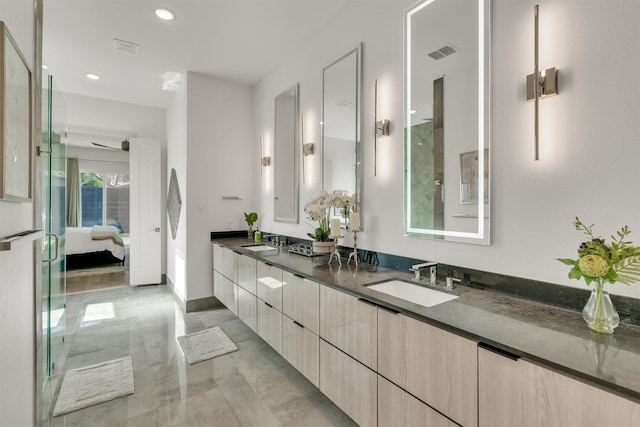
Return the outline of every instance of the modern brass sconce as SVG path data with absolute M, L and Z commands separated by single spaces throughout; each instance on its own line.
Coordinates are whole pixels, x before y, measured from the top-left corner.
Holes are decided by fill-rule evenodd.
M 385 136 L 389 136 L 389 130 L 390 122 L 388 119 L 378 120 L 377 114 L 378 96 L 378 81 L 376 78 L 374 88 L 374 124 L 375 128 L 374 137 L 374 176 L 377 176 L 377 143 L 378 137 Z
M 387 118 L 382 120 L 378 120 L 376 123 L 376 135 L 377 137 L 384 136 L 388 136 L 389 134 L 389 126 L 390 122 Z
M 270 157 L 268 156 L 264 157 L 264 145 L 263 136 L 261 132 L 260 137 L 261 159 L 261 166 L 263 167 L 270 166 Z M 263 173 L 263 172 L 261 167 L 261 178 Z
M 303 144 L 303 152 L 304 156 L 314 155 L 314 143 L 305 143 L 307 144 Z
M 539 60 L 538 56 L 539 50 L 539 5 L 534 5 L 534 73 L 527 76 L 527 100 L 533 100 L 535 112 L 534 115 L 534 127 L 535 143 L 534 150 L 534 160 L 539 160 L 539 100 L 551 96 L 556 95 L 558 87 L 557 81 L 558 73 L 555 67 L 540 71 L 539 68 Z
M 314 143 L 304 143 L 304 114 L 301 114 L 301 131 L 302 151 L 303 155 L 302 162 L 303 184 L 306 184 L 306 157 L 314 154 Z

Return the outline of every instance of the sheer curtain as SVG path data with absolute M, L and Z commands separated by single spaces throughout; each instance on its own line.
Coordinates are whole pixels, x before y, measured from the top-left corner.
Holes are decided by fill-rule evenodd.
M 66 202 L 67 206 L 67 216 L 66 221 L 68 227 L 78 227 L 81 214 L 80 182 L 80 175 L 78 158 L 67 158 L 67 198 Z

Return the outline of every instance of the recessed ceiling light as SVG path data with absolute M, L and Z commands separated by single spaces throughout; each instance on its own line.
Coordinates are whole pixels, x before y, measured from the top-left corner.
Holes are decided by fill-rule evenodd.
M 155 13 L 158 18 L 169 21 L 174 19 L 174 14 L 170 10 L 162 8 L 160 8 L 155 10 Z
M 90 73 L 86 73 L 85 76 L 89 79 L 94 80 L 98 80 L 102 77 L 96 74 Z

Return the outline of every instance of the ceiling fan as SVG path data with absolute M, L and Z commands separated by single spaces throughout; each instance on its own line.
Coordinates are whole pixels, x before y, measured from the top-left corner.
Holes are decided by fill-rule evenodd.
M 126 139 L 122 141 L 121 142 L 121 146 L 119 147 L 115 147 L 93 142 L 90 143 L 98 147 L 116 150 L 121 150 L 127 152 L 129 151 L 129 141 L 130 140 Z

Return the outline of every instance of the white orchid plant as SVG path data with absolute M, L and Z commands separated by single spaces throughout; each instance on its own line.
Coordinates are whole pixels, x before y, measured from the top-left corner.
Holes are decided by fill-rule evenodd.
M 336 193 L 329 194 L 325 190 L 319 195 L 306 204 L 304 209 L 309 219 L 313 221 L 318 221 L 319 225 L 314 231 L 314 233 L 307 233 L 308 236 L 317 241 L 326 242 L 334 240 L 330 236 L 330 208 L 337 208 L 342 210 L 343 217 L 348 218 L 351 211 L 355 203 L 355 197 Z

